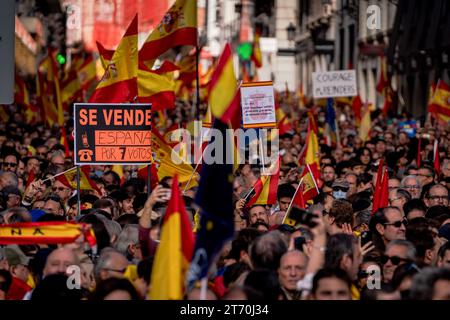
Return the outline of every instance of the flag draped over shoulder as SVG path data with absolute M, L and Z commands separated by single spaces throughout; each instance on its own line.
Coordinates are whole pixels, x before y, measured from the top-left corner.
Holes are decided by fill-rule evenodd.
M 86 224 L 69 222 L 54 221 L 50 222 L 34 222 L 18 223 L 0 226 L 0 245 L 17 244 L 62 244 L 74 242 L 79 236 L 83 235 L 91 247 L 96 246 L 96 240 L 93 230 Z
M 172 185 L 172 194 L 162 222 L 160 242 L 156 252 L 152 269 L 151 282 L 151 286 L 149 298 L 153 300 L 182 300 L 184 295 L 185 279 L 193 253 L 194 247 L 194 237 L 183 199 L 179 189 L 177 176 L 175 176 Z
M 253 188 L 255 193 L 253 197 L 247 202 L 246 206 L 248 207 L 259 204 L 262 205 L 271 205 L 276 203 L 277 197 L 277 193 L 279 177 L 280 169 L 280 158 L 278 158 L 276 162 L 275 161 L 270 169 L 269 167 L 269 174 L 262 175 L 256 182 Z
M 184 45 L 188 45 L 197 46 L 197 0 L 177 0 L 169 10 L 165 14 L 161 21 L 148 37 L 139 52 L 139 61 L 146 61 L 153 60 L 155 59 L 168 50 L 174 47 Z
M 200 219 L 200 225 L 197 232 L 195 249 L 188 276 L 188 280 L 189 288 L 192 288 L 196 281 L 207 277 L 208 271 L 211 265 L 221 250 L 225 242 L 231 238 L 234 234 L 234 210 L 232 205 L 233 185 L 233 164 L 223 159 L 218 159 L 219 161 L 211 164 L 207 163 L 203 164 L 199 188 L 196 197 L 195 202 L 201 208 Z M 217 154 L 221 154 L 225 157 L 231 153 L 233 147 L 231 142 L 224 138 L 224 143 L 218 146 L 214 145 Z M 223 138 L 226 134 L 227 125 L 216 119 L 213 125 L 213 127 L 221 131 Z M 212 142 L 206 148 L 213 147 Z
M 110 103 L 118 102 L 129 102 L 134 100 L 138 95 L 137 81 L 138 71 L 138 21 L 136 15 L 127 30 L 118 47 L 115 51 L 110 60 L 103 76 L 96 89 L 90 98 L 88 102 Z
M 232 121 L 237 112 L 236 111 L 240 105 L 240 96 L 234 71 L 233 58 L 230 45 L 227 43 L 225 46 L 209 83 L 208 90 L 208 100 L 211 107 L 211 111 L 213 116 L 225 123 Z

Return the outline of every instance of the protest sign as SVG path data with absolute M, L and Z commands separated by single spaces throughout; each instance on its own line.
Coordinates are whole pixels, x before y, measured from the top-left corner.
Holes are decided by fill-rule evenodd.
M 241 101 L 243 124 L 243 128 L 272 128 L 276 127 L 276 121 L 273 84 L 268 80 L 267 82 L 263 82 L 243 83 L 241 86 Z
M 152 158 L 151 149 L 151 106 L 147 104 L 75 104 L 74 108 L 75 128 L 75 164 L 79 165 L 88 164 L 146 164 L 151 163 Z
M 355 70 L 341 70 L 339 71 L 313 72 L 313 96 L 315 99 L 335 97 L 345 97 L 356 96 L 357 92 L 356 75 Z

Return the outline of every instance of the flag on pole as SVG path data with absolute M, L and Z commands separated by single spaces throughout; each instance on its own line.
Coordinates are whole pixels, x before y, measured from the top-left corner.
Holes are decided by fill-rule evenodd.
M 208 98 L 212 114 L 215 118 L 219 119 L 225 123 L 229 121 L 233 121 L 240 105 L 240 99 L 238 87 L 234 71 L 233 59 L 230 45 L 227 43 L 224 48 L 210 81 L 208 89 Z
M 262 56 L 260 46 L 260 31 L 258 30 L 256 30 L 254 36 L 252 47 L 252 50 L 251 59 L 254 63 L 256 68 L 261 68 L 262 66 Z
M 140 63 L 138 73 L 138 88 L 139 102 L 152 104 L 152 111 L 159 111 L 165 109 L 173 109 L 175 101 L 175 83 L 173 71 L 180 69 L 174 65 L 174 69 L 166 72 L 164 72 L 166 68 L 164 65 L 159 69 L 155 71 L 151 71 L 144 65 Z
M 172 188 L 172 194 L 162 222 L 160 242 L 156 252 L 152 269 L 151 282 L 149 293 L 150 300 L 182 300 L 185 292 L 185 278 L 192 258 L 194 247 L 194 237 L 183 199 L 179 188 L 176 174 L 173 179 Z
M 102 192 L 94 181 L 90 177 L 90 173 L 91 169 L 90 165 L 84 165 L 80 167 L 80 190 L 92 190 L 97 192 L 101 197 Z M 66 186 L 73 190 L 77 190 L 77 170 L 72 170 L 67 172 L 56 177 L 56 179 Z
M 301 177 L 303 184 L 302 191 L 303 189 L 303 197 L 305 202 L 312 199 L 320 193 L 320 189 L 322 185 L 322 181 L 319 179 L 320 175 L 315 165 L 306 164 Z
M 439 80 L 437 85 L 433 96 L 429 105 L 429 111 L 439 122 L 448 123 L 450 120 L 450 86 L 443 81 Z
M 366 103 L 363 110 L 363 113 L 359 130 L 359 135 L 360 139 L 364 142 L 368 140 L 371 129 L 371 120 L 369 104 L 367 103 Z
M 280 156 L 272 165 L 268 170 L 268 174 L 262 174 L 259 179 L 255 183 L 254 188 L 254 194 L 249 200 L 246 205 L 246 207 L 250 207 L 257 204 L 262 205 L 272 205 L 276 203 L 277 199 L 277 193 L 279 177 L 280 169 Z
M 201 208 L 200 221 L 200 225 L 196 235 L 196 241 L 194 253 L 188 276 L 189 290 L 193 287 L 196 281 L 206 278 L 210 267 L 222 249 L 224 243 L 230 239 L 234 234 L 234 209 L 232 204 L 233 190 L 232 182 L 233 180 L 233 165 L 225 159 L 221 159 L 224 160 L 210 164 L 204 163 L 202 169 L 200 183 L 195 202 Z M 219 146 L 215 146 L 216 153 L 223 155 L 225 157 L 232 152 L 233 147 L 226 138 L 224 143 Z M 222 133 L 222 137 L 226 135 L 227 125 L 216 119 L 213 126 Z M 210 143 L 207 148 L 211 147 Z
M 336 128 L 336 115 L 335 110 L 333 104 L 333 99 L 329 98 L 327 101 L 326 117 L 325 130 L 325 136 L 326 144 L 329 146 L 336 146 L 337 142 Z
M 372 215 L 380 208 L 385 207 L 389 205 L 388 182 L 389 179 L 387 167 L 384 166 L 384 161 L 385 160 L 381 159 L 378 166 L 376 182 L 373 199 Z
M 138 71 L 138 19 L 136 15 L 132 21 L 108 64 L 104 74 L 96 89 L 88 101 L 91 102 L 108 103 L 121 102 L 128 102 L 133 101 L 138 95 L 137 81 Z
M 187 45 L 197 46 L 197 0 L 177 0 L 169 10 L 165 14 L 163 18 L 156 28 L 149 35 L 139 52 L 139 60 L 144 62 L 156 59 L 162 54 L 173 47 Z

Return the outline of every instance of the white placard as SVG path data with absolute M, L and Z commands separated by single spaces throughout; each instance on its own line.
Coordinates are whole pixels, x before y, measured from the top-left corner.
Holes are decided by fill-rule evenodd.
M 241 87 L 241 102 L 243 122 L 243 128 L 271 128 L 276 127 L 275 105 L 273 83 L 271 82 L 257 82 L 253 83 L 244 83 Z
M 356 74 L 355 70 L 341 70 L 339 71 L 313 72 L 313 97 L 317 99 L 319 98 L 340 97 L 345 97 L 356 96 L 357 94 Z

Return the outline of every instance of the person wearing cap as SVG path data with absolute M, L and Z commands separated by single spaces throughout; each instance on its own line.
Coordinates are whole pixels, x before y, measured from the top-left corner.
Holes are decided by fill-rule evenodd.
M 20 191 L 17 187 L 9 186 L 4 188 L 3 188 L 2 192 L 3 200 L 6 205 L 6 208 L 10 208 L 17 207 L 20 205 L 21 201 L 21 195 Z
M 29 258 L 25 256 L 21 249 L 16 245 L 10 245 L 3 248 L 4 254 L 8 263 L 10 272 L 12 276 L 12 280 L 11 285 L 8 291 L 6 296 L 8 300 L 22 300 L 26 293 L 32 289 L 27 283 L 29 275 L 30 274 L 28 268 Z
M 349 190 L 349 183 L 345 180 L 347 179 L 339 178 L 334 181 L 332 185 L 333 195 L 334 199 L 345 199 L 347 198 L 347 194 Z

